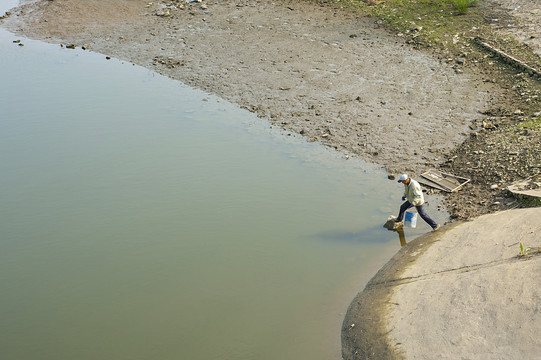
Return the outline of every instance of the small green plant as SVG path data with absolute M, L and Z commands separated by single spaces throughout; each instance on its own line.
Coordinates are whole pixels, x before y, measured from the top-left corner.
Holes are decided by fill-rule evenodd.
M 468 9 L 472 5 L 474 1 L 468 0 L 450 0 L 450 1 L 458 12 L 461 13 L 465 13 Z
M 541 116 L 535 118 L 533 118 L 529 120 L 522 123 L 518 124 L 518 127 L 523 128 L 525 128 L 535 130 L 540 130 L 541 128 Z
M 523 256 L 529 257 L 531 249 L 532 248 L 528 248 L 524 249 L 522 242 L 519 242 L 520 251 L 519 256 L 520 257 L 525 257 Z
M 519 256 L 521 257 L 526 256 L 529 250 L 529 249 L 524 250 L 524 246 L 523 246 L 522 242 L 519 242 L 520 251 Z
M 541 207 L 541 199 L 532 199 L 527 198 L 523 199 L 520 199 L 518 200 L 521 205 L 525 207 Z
M 525 249 L 524 248 L 523 244 L 520 242 L 519 241 L 520 252 L 518 255 L 518 257 L 529 257 L 532 255 L 537 255 L 541 254 L 541 247 L 537 247 L 531 248 L 529 247 Z

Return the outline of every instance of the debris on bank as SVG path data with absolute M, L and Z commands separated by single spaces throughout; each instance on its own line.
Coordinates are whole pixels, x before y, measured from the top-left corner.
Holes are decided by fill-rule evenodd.
M 472 39 L 475 43 L 499 57 L 504 61 L 511 65 L 516 67 L 526 72 L 531 75 L 541 79 L 541 72 L 533 68 L 521 61 L 488 44 L 478 37 Z
M 470 179 L 465 178 L 450 174 L 434 170 L 429 170 L 421 174 L 421 179 L 419 179 L 419 183 L 436 189 L 445 191 L 450 193 L 456 191 L 470 181 Z
M 541 200 L 541 174 L 539 174 L 527 179 L 516 182 L 507 187 L 507 190 L 517 198 L 522 199 L 537 200 Z
M 183 60 L 177 59 L 171 57 L 155 56 L 153 59 L 153 64 L 154 66 L 159 65 L 163 65 L 170 69 L 172 69 L 176 67 L 185 66 L 185 62 Z
M 6 11 L 4 15 L 0 16 L 0 20 L 2 20 L 8 18 L 10 16 L 11 16 L 12 13 L 8 11 Z

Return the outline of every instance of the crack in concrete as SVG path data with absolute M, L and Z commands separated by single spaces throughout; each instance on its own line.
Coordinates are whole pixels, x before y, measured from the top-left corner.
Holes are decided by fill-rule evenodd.
M 487 268 L 518 261 L 530 260 L 532 257 L 541 259 L 541 252 L 536 252 L 521 256 L 517 256 L 510 258 L 499 260 L 498 261 L 494 260 L 487 263 L 468 265 L 456 268 L 444 270 L 432 273 L 402 278 L 387 280 L 367 284 L 366 288 L 371 289 L 383 287 L 391 287 L 410 283 L 422 280 L 433 278 L 439 275 L 454 273 L 461 273 L 479 270 L 480 269 Z

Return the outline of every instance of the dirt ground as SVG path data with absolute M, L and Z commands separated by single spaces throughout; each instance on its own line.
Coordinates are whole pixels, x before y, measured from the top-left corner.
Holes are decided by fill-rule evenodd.
M 412 172 L 441 161 L 446 153 L 464 140 L 471 120 L 481 118 L 480 113 L 498 90 L 492 86 L 472 79 L 472 75 L 457 75 L 453 69 L 416 50 L 411 49 L 367 19 L 304 2 L 276 3 L 265 1 L 205 2 L 206 10 L 198 3 L 169 11 L 170 16 L 156 16 L 164 4 L 158 3 L 148 6 L 146 1 L 61 1 L 41 2 L 23 8 L 24 16 L 12 16 L 8 25 L 12 30 L 51 42 L 71 43 L 142 65 L 243 106 L 276 125 L 305 136 L 310 141 L 320 141 L 345 153 L 366 158 L 392 170 Z
M 501 32 L 514 38 L 518 41 L 527 45 L 537 54 L 541 57 L 541 0 L 497 0 L 498 5 L 507 10 L 510 15 L 516 19 L 512 26 L 502 27 Z
M 128 1 L 56 1 L 44 1 L 24 8 L 24 16 L 14 16 L 9 27 L 28 36 L 42 38 L 47 41 L 70 43 L 154 69 L 161 73 L 245 107 L 278 126 L 340 150 L 346 155 L 363 157 L 394 171 L 414 172 L 442 161 L 445 154 L 464 141 L 471 121 L 483 117 L 480 113 L 497 94 L 495 87 L 479 81 L 471 74 L 456 74 L 454 69 L 440 63 L 428 55 L 405 46 L 404 42 L 378 28 L 368 19 L 302 1 L 272 2 L 267 0 L 193 3 L 172 7 L 165 7 L 166 2 Z
M 519 206 L 499 191 L 489 191 L 493 180 L 501 188 L 507 182 L 524 175 L 520 172 L 509 178 L 487 178 L 491 169 L 475 172 L 470 158 L 480 152 L 491 158 L 479 160 L 485 165 L 499 160 L 480 141 L 471 141 L 466 153 L 460 146 L 470 140 L 472 130 L 494 121 L 492 114 L 503 106 L 501 99 L 509 97 L 509 91 L 491 79 L 492 74 L 442 59 L 407 43 L 401 34 L 393 34 L 377 24 L 375 20 L 332 5 L 301 1 L 250 0 L 187 2 L 182 1 L 100 0 L 42 0 L 21 6 L 3 21 L 3 25 L 19 34 L 53 43 L 82 47 L 146 67 L 239 105 L 287 131 L 300 134 L 310 141 L 318 141 L 343 153 L 345 157 L 355 156 L 381 165 L 391 174 L 406 172 L 414 176 L 429 168 L 441 168 L 461 176 L 476 178 L 457 196 L 448 197 L 448 206 L 454 218 L 465 219 L 487 212 Z M 498 114 L 497 122 L 517 117 L 511 104 Z M 541 149 L 538 135 L 531 151 Z M 526 175 L 531 169 L 518 164 Z M 535 42 L 538 38 L 529 36 L 528 41 Z M 509 26 L 498 26 L 507 32 Z M 508 1 L 509 7 L 516 1 Z

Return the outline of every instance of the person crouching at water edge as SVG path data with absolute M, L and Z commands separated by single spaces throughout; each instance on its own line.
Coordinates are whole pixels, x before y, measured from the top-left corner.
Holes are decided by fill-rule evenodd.
M 401 200 L 407 200 L 401 205 L 400 209 L 399 214 L 395 222 L 403 224 L 404 216 L 407 209 L 413 206 L 415 206 L 418 213 L 423 220 L 432 227 L 433 231 L 439 230 L 440 225 L 430 218 L 423 208 L 424 201 L 424 197 L 419 183 L 413 179 L 409 178 L 407 174 L 401 174 L 398 181 L 399 183 L 403 183 L 405 188 L 404 195 Z

